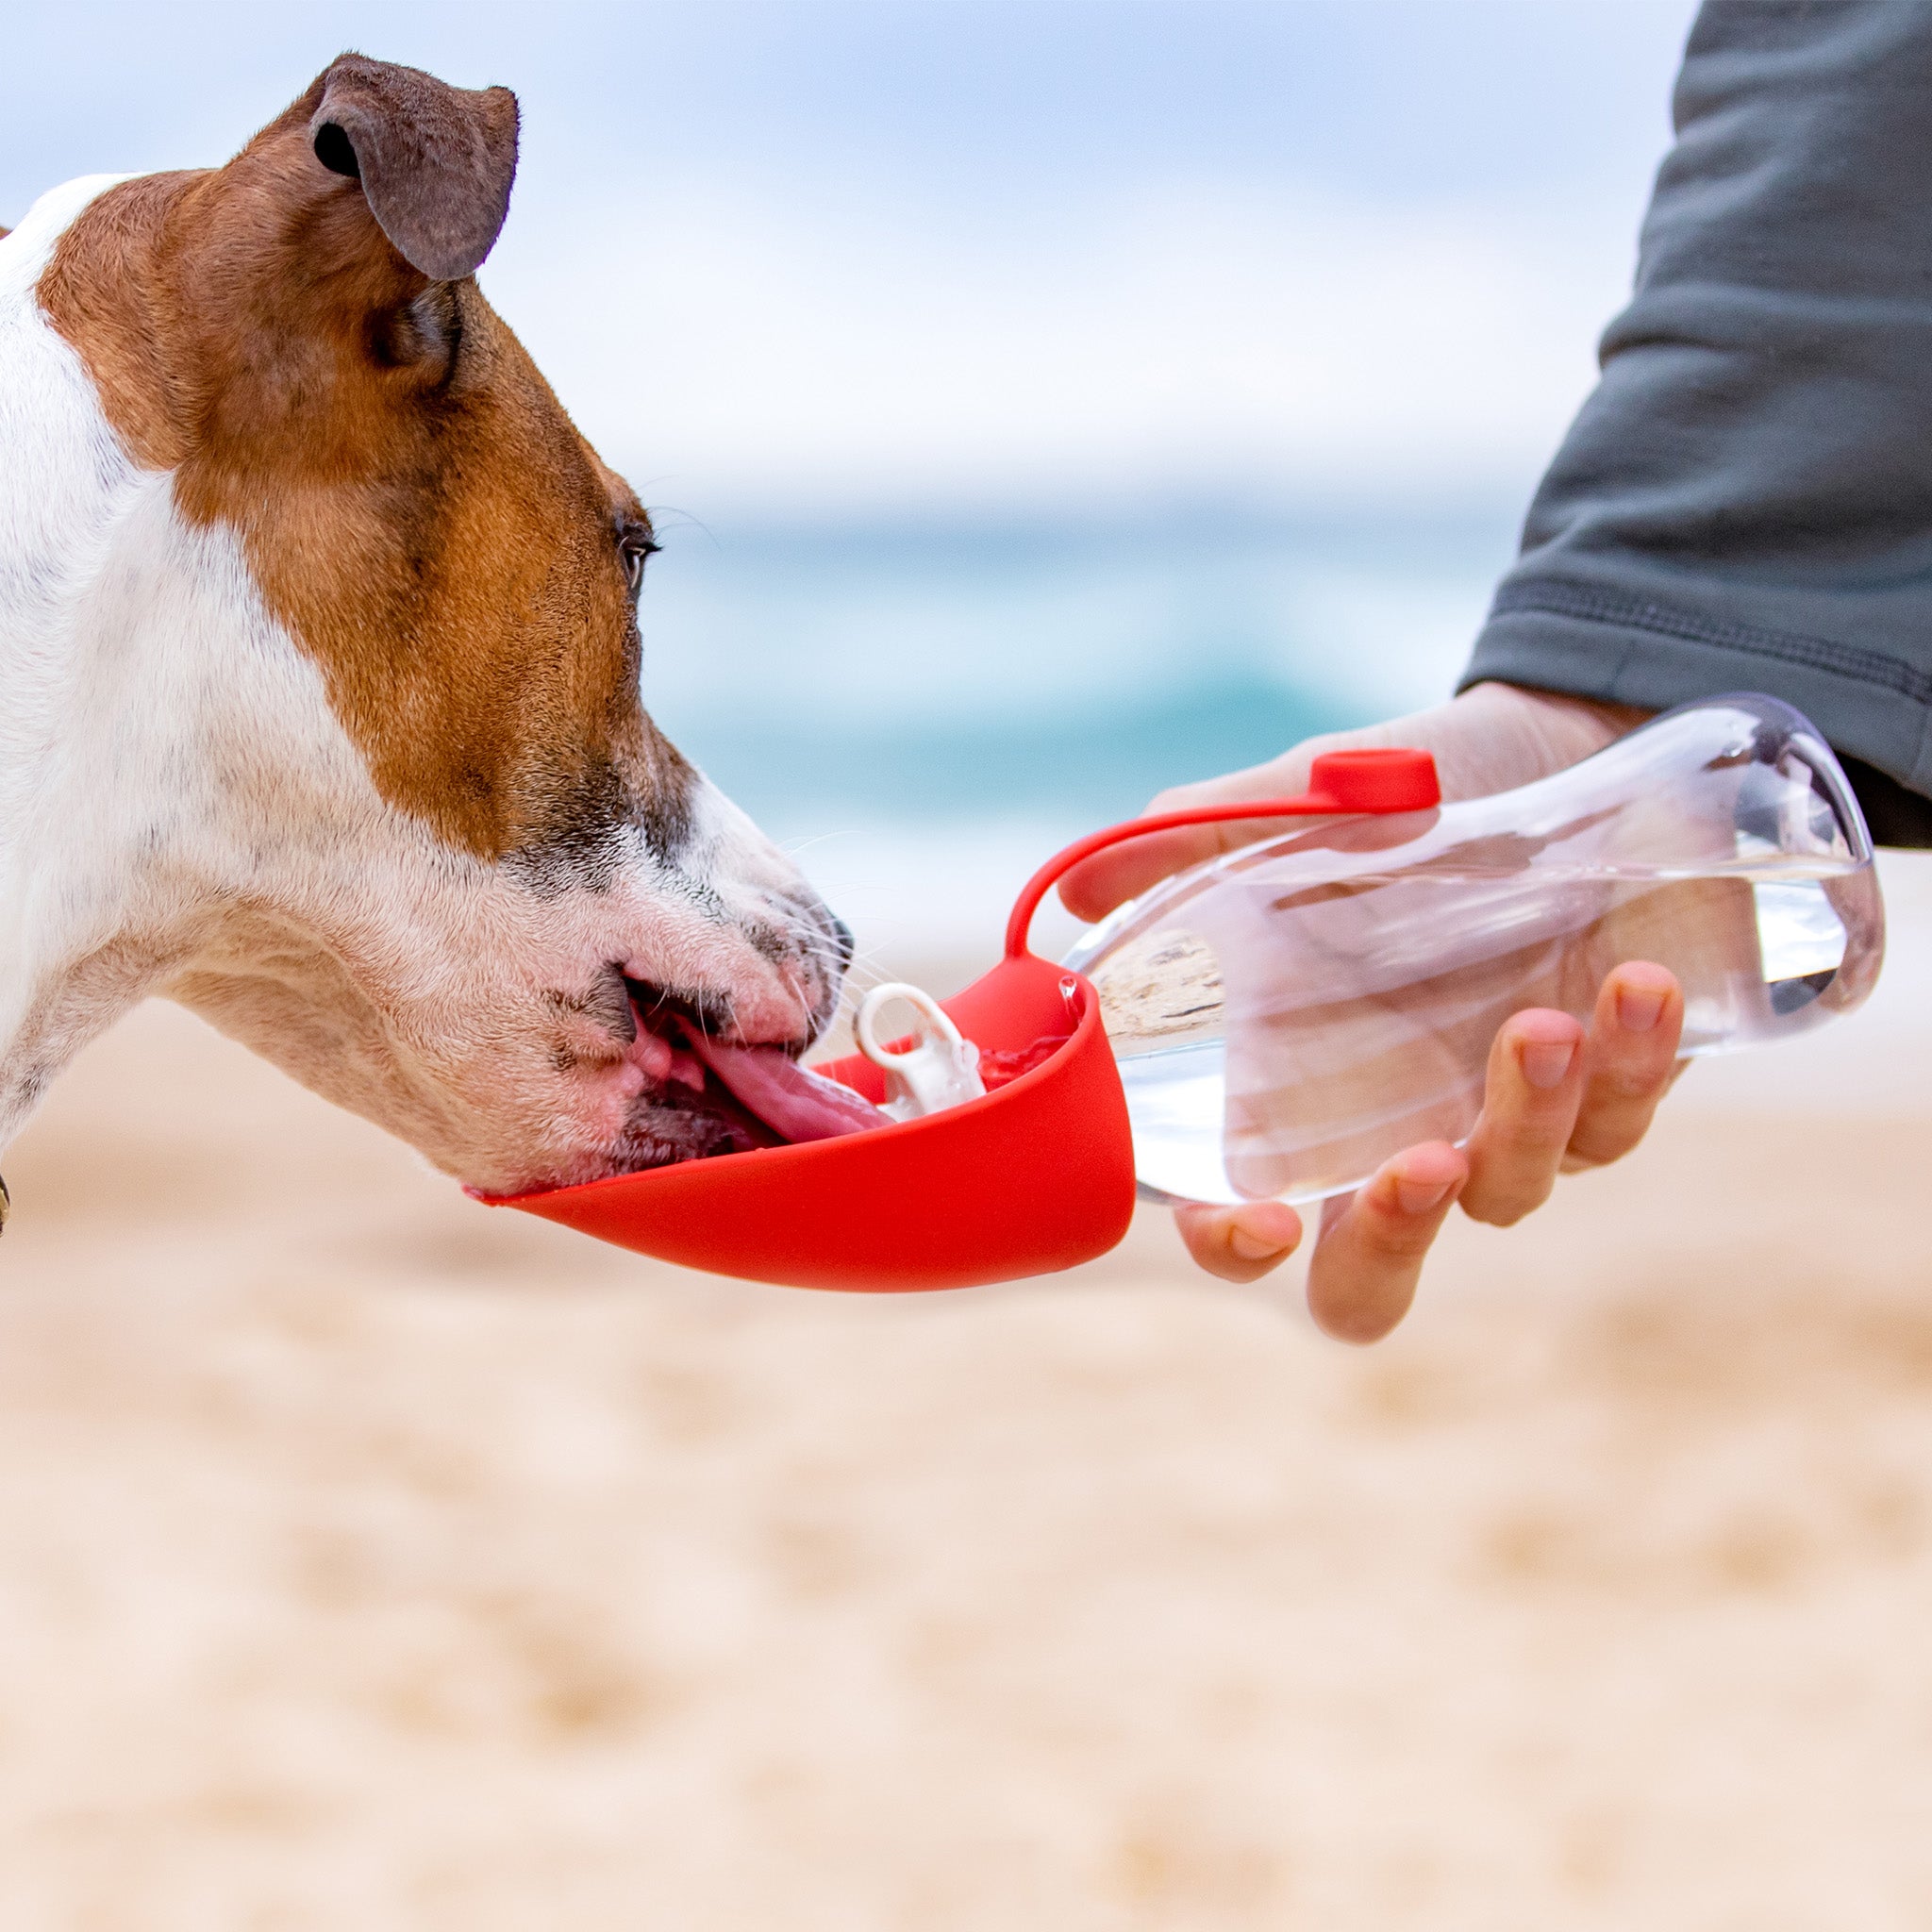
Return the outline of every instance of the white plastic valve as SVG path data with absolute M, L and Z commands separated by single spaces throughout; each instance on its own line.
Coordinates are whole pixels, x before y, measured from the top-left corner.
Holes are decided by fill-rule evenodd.
M 871 990 L 858 1009 L 855 1031 L 860 1051 L 885 1074 L 887 1096 L 881 1110 L 899 1122 L 908 1121 L 981 1097 L 986 1091 L 978 1072 L 979 1048 L 964 1039 L 938 1004 L 924 991 L 906 983 L 889 983 Z M 884 1008 L 899 1001 L 914 1008 L 919 1023 L 911 1044 L 901 1051 L 878 1037 L 878 1019 Z

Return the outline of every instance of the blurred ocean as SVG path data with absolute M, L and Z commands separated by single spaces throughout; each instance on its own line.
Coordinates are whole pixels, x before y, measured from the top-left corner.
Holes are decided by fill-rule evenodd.
M 869 950 L 928 956 L 991 948 L 1015 889 L 1043 857 L 1081 831 L 1134 814 L 1157 790 L 1264 759 L 1308 734 L 1388 716 L 1446 695 L 1514 542 L 1517 510 L 1486 508 L 1428 515 L 1305 511 L 1293 516 L 1194 508 L 1110 521 L 916 522 L 708 530 L 666 513 L 644 602 L 645 691 L 653 713 L 677 743 L 803 861 Z

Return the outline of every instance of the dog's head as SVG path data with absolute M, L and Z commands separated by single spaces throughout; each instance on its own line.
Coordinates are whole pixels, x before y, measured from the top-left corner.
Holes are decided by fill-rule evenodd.
M 637 603 L 653 528 L 631 489 L 603 465 L 472 278 L 505 220 L 516 160 L 517 104 L 508 91 L 462 92 L 418 72 L 346 55 L 222 169 L 130 180 L 102 192 L 66 229 L 38 284 L 41 308 L 78 358 L 131 468 L 102 593 L 167 662 L 151 701 L 166 710 L 167 772 L 108 774 L 109 782 L 163 786 L 170 835 L 150 850 L 150 921 L 171 933 L 167 990 L 320 1091 L 391 1128 L 463 1179 L 492 1190 L 570 1181 L 741 1143 L 745 1129 L 681 1045 L 680 1026 L 698 1023 L 731 1040 L 804 1046 L 829 1014 L 850 941 L 793 868 L 656 729 L 642 706 Z

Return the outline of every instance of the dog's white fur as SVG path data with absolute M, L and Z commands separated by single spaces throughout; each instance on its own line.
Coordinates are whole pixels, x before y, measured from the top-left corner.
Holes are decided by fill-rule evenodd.
M 635 977 L 727 996 L 744 1038 L 793 1039 L 824 991 L 823 914 L 791 864 L 707 785 L 695 800 L 699 835 L 674 869 L 633 835 L 612 887 L 542 891 L 438 841 L 425 825 L 386 804 L 328 704 L 319 671 L 266 610 L 235 541 L 177 515 L 169 475 L 137 468 L 113 435 L 86 366 L 38 308 L 35 288 L 60 233 L 113 177 L 94 176 L 49 192 L 0 247 L 0 1148 L 15 1134 L 51 1076 L 129 1005 L 153 992 L 178 998 L 327 1096 L 379 1122 L 474 1185 L 499 1190 L 601 1174 L 645 1074 L 648 1038 L 629 1047 L 568 1006 L 621 966 Z M 749 941 L 775 923 L 802 937 L 793 960 L 774 963 Z

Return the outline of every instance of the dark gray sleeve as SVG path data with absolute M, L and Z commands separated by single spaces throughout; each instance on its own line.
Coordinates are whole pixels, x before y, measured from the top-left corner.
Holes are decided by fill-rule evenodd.
M 1801 708 L 1848 759 L 1876 820 L 1902 813 L 1892 840 L 1919 843 L 1903 821 L 1932 818 L 1932 5 L 1926 0 L 1707 0 L 1690 37 L 1674 102 L 1677 142 L 1661 168 L 1642 231 L 1633 299 L 1603 337 L 1600 377 L 1531 505 L 1518 563 L 1502 582 L 1462 684 L 1499 679 L 1656 708 L 1735 688 L 1765 690 Z

